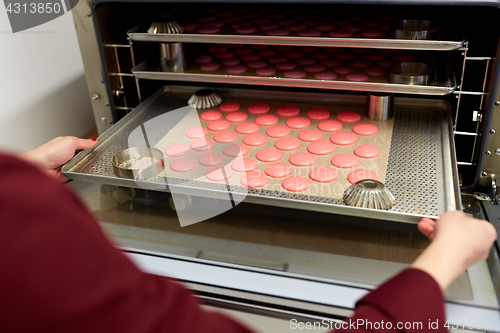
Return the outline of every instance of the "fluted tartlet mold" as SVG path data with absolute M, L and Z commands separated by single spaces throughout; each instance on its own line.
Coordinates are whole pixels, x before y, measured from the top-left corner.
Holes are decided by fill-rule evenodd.
M 150 26 L 147 31 L 147 33 L 152 34 L 180 34 L 184 32 L 184 30 L 182 26 L 175 21 L 171 21 L 169 22 L 153 22 Z
M 344 202 L 348 205 L 351 206 L 366 208 L 379 209 L 386 210 L 391 208 L 395 203 L 394 195 L 386 188 L 384 184 L 378 181 L 366 179 L 368 180 L 362 180 L 355 183 L 345 190 L 343 197 Z
M 198 91 L 193 95 L 191 97 L 188 102 L 189 105 L 193 106 L 198 109 L 203 109 L 215 107 L 222 103 L 222 99 L 213 91 L 209 89 L 203 89 Z

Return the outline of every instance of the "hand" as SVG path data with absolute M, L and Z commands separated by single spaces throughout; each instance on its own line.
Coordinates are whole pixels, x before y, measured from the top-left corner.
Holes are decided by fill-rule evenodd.
M 422 218 L 418 223 L 418 229 L 427 237 L 432 241 L 434 238 L 434 232 L 436 223 L 437 222 L 429 218 Z
M 496 231 L 492 224 L 487 221 L 466 217 L 464 214 L 458 211 L 444 213 L 437 222 L 427 218 L 423 218 L 418 224 L 419 230 L 433 241 L 428 247 L 415 261 L 412 265 L 413 268 L 417 268 L 425 271 L 435 278 L 443 291 L 461 274 L 470 266 L 488 257 L 491 247 L 497 236 Z
M 35 149 L 18 156 L 37 166 L 50 175 L 63 182 L 69 180 L 62 174 L 61 167 L 71 159 L 75 154 L 79 150 L 92 148 L 96 143 L 96 139 L 81 139 L 69 136 L 67 137 L 58 137 Z

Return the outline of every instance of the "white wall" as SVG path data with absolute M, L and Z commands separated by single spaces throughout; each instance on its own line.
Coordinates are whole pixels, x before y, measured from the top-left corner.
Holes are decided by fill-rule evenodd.
M 12 33 L 4 5 L 0 5 L 0 150 L 28 151 L 57 136 L 66 135 L 82 136 L 95 126 L 83 70 L 83 66 L 71 13 L 66 14 L 50 22 L 23 32 Z

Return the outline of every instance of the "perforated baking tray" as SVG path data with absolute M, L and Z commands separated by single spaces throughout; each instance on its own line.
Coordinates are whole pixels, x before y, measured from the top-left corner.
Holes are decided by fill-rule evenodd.
M 246 202 L 363 217 L 410 223 L 415 223 L 423 216 L 434 218 L 447 211 L 461 208 L 451 124 L 450 105 L 443 101 L 403 98 L 396 98 L 394 123 L 385 181 L 387 187 L 392 191 L 396 198 L 396 205 L 388 211 L 366 209 L 346 206 L 340 200 L 315 196 L 231 186 L 233 198 L 240 193 Z M 167 112 L 186 106 L 190 95 L 202 87 L 182 87 L 170 86 L 161 89 L 99 137 L 97 145 L 91 150 L 82 152 L 62 168 L 64 173 L 70 179 L 137 188 L 149 188 L 156 183 L 164 185 L 165 182 L 154 178 L 147 181 L 138 181 L 116 177 L 112 171 L 111 160 L 115 154 L 129 146 L 128 139 L 131 132 L 149 120 Z M 279 92 L 267 90 L 219 89 L 215 91 L 224 99 L 257 99 L 263 101 L 283 101 L 287 103 L 309 103 L 318 105 L 337 105 L 363 107 L 366 102 L 365 96 L 349 96 L 318 93 Z M 227 196 L 227 185 L 196 181 L 170 180 L 167 186 L 158 186 L 155 190 L 168 192 L 174 186 L 177 192 L 214 198 Z M 169 117 L 170 124 L 158 124 L 157 132 L 158 140 L 164 136 L 166 132 L 181 120 Z
M 454 41 L 434 40 L 412 40 L 390 39 L 347 38 L 304 37 L 287 37 L 240 35 L 218 35 L 182 34 L 149 34 L 145 32 L 139 32 L 141 28 L 137 27 L 126 33 L 131 40 L 143 42 L 168 42 L 201 43 L 248 44 L 271 45 L 309 46 L 332 47 L 366 48 L 387 49 L 425 50 L 434 51 L 441 51 L 456 50 L 463 47 L 465 42 L 463 38 Z
M 243 74 L 228 74 L 221 70 L 211 73 L 203 72 L 194 64 L 186 71 L 182 73 L 167 72 L 161 71 L 160 66 L 153 60 L 143 62 L 131 70 L 134 76 L 140 79 L 180 81 L 201 82 L 207 82 L 233 84 L 259 85 L 310 88 L 331 89 L 339 90 L 396 93 L 407 94 L 436 95 L 438 96 L 452 94 L 456 88 L 456 80 L 454 72 L 447 57 L 439 57 L 429 54 L 424 54 L 421 61 L 429 64 L 434 69 L 429 85 L 412 85 L 388 83 L 384 77 L 364 82 L 347 81 L 342 74 L 336 80 L 321 80 L 308 77 L 301 79 L 295 79 L 277 76 L 271 77 L 265 77 L 256 75 L 252 69 Z
M 268 36 L 261 31 L 253 34 L 244 35 L 238 34 L 231 29 L 223 29 L 222 33 L 214 34 L 185 33 L 179 34 L 151 34 L 146 32 L 149 25 L 140 25 L 128 31 L 127 34 L 130 39 L 134 41 L 145 42 L 173 42 L 196 43 L 250 44 L 271 45 L 309 46 L 330 47 L 366 48 L 389 49 L 446 51 L 455 50 L 464 47 L 465 41 L 461 35 L 451 31 L 446 27 L 441 29 L 434 40 L 407 40 L 391 38 L 366 38 L 357 33 L 354 37 L 346 38 L 319 37 L 281 36 Z

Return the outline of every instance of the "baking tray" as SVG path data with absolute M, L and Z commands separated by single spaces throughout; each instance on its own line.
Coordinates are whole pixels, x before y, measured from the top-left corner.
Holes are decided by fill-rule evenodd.
M 429 95 L 445 95 L 452 94 L 456 88 L 456 80 L 454 72 L 449 61 L 445 61 L 444 58 L 437 61 L 435 57 L 430 56 L 428 61 L 434 69 L 435 69 L 429 85 L 412 85 L 388 83 L 386 80 L 377 82 L 358 82 L 348 81 L 341 78 L 333 80 L 320 80 L 312 78 L 294 79 L 282 77 L 263 77 L 250 74 L 241 75 L 225 74 L 222 72 L 210 74 L 204 73 L 199 71 L 195 68 L 189 69 L 183 73 L 165 72 L 161 71 L 160 66 L 153 60 L 146 61 L 131 69 L 134 76 L 140 79 L 180 81 L 221 83 L 230 84 L 237 84 L 311 88 L 374 92 Z
M 451 124 L 450 105 L 443 101 L 407 98 L 396 98 L 394 124 L 385 182 L 396 197 L 396 206 L 386 211 L 360 208 L 347 206 L 339 200 L 291 193 L 246 188 L 241 186 L 231 186 L 233 198 L 242 197 L 245 202 L 362 217 L 409 223 L 416 223 L 423 215 L 434 219 L 446 211 L 460 209 L 461 205 Z M 83 151 L 62 168 L 63 172 L 70 179 L 136 188 L 154 188 L 155 190 L 168 192 L 175 186 L 175 193 L 182 193 L 213 198 L 227 198 L 227 188 L 225 184 L 177 180 L 169 181 L 167 187 L 162 180 L 154 178 L 148 181 L 138 181 L 116 177 L 112 171 L 111 160 L 116 153 L 127 148 L 129 134 L 147 121 L 165 113 L 185 106 L 191 94 L 203 87 L 184 87 L 170 86 L 161 89 L 99 137 L 97 145 L 91 150 Z M 264 101 L 306 102 L 319 105 L 337 105 L 362 107 L 366 102 L 365 96 L 286 92 L 238 89 L 217 89 L 216 92 L 224 99 L 257 99 Z M 166 124 L 158 124 L 158 139 L 162 138 L 168 130 L 177 124 L 181 119 L 171 119 L 172 123 Z
M 456 50 L 464 47 L 465 41 L 463 37 L 454 37 L 446 30 L 439 32 L 437 40 L 408 40 L 389 38 L 391 39 L 359 38 L 308 37 L 288 36 L 272 36 L 252 34 L 253 35 L 229 34 L 192 34 L 188 33 L 178 34 L 148 34 L 146 25 L 140 25 L 128 31 L 127 34 L 131 40 L 141 42 L 173 42 L 196 43 L 250 44 L 271 45 L 306 46 L 331 47 L 368 48 L 387 49 L 423 50 L 436 51 L 447 51 Z

